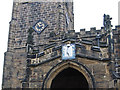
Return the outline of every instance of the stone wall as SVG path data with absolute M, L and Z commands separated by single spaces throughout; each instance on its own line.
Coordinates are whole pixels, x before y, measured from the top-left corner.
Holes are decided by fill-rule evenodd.
M 115 33 L 113 33 L 114 41 L 114 53 L 115 57 L 110 58 L 110 53 L 109 51 L 111 48 L 108 42 L 108 40 L 109 32 L 106 31 L 104 27 L 103 28 L 102 26 L 100 30 L 98 30 L 94 27 L 89 30 L 91 31 L 86 31 L 85 29 L 81 29 L 80 32 L 75 32 L 74 28 L 74 24 L 73 3 L 71 2 L 48 2 L 50 3 L 42 2 L 14 2 L 13 4 L 13 8 L 12 19 L 10 22 L 10 28 L 8 42 L 8 49 L 5 55 L 3 74 L 3 82 L 2 87 L 5 88 L 40 88 L 49 86 L 51 83 L 45 81 L 47 80 L 52 79 L 52 75 L 56 75 L 54 73 L 50 74 L 51 73 L 50 71 L 56 71 L 57 74 L 60 73 L 55 70 L 60 70 L 62 69 L 58 69 L 63 65 L 63 68 L 67 66 L 71 66 L 72 68 L 76 68 L 85 76 L 88 81 L 92 89 L 93 87 L 100 88 L 115 88 L 116 83 L 115 82 L 116 78 L 118 80 L 113 74 L 113 70 L 114 72 L 116 70 L 114 58 L 120 59 L 119 58 L 120 55 L 119 50 L 119 26 L 118 26 L 114 29 L 111 30 Z M 61 50 L 63 45 L 67 45 L 65 44 L 75 44 L 76 50 L 76 55 L 75 59 L 71 60 L 62 60 L 62 54 Z M 47 25 L 47 26 L 40 34 L 35 31 L 34 30 L 32 34 L 33 38 L 33 45 L 29 45 L 27 42 L 29 33 L 28 31 L 35 23 L 39 21 L 40 20 L 44 21 Z M 118 63 L 120 63 L 119 60 Z
M 67 24 L 66 21 L 67 20 L 66 13 L 69 12 L 68 17 L 70 16 L 71 17 L 72 29 L 74 28 L 74 23 L 73 16 L 74 18 L 73 11 L 73 3 L 71 2 L 29 2 L 25 1 L 27 2 L 13 2 L 13 8 L 12 17 L 10 22 L 10 26 L 8 42 L 8 46 L 7 51 L 5 54 L 4 66 L 3 77 L 3 82 L 2 87 L 5 88 L 11 88 L 9 87 L 16 88 L 21 88 L 22 86 L 21 81 L 23 81 L 27 73 L 27 47 L 28 31 L 34 24 L 40 20 L 44 21 L 47 25 L 47 26 L 44 31 L 41 32 L 41 34 L 38 34 L 38 33 L 34 31 L 32 35 L 33 35 L 33 38 L 34 46 L 41 46 L 40 49 L 41 52 L 44 48 L 44 45 L 49 44 L 49 41 L 50 33 L 54 31 L 56 35 L 60 33 L 60 31 L 67 31 L 68 28 L 66 24 Z M 66 3 L 69 3 L 68 8 L 69 6 L 69 11 L 66 7 Z
M 47 2 L 49 3 L 41 2 L 24 2 L 18 3 L 20 2 L 15 2 L 13 3 L 13 7 L 12 20 L 10 22 L 9 41 L 8 39 L 8 51 L 12 51 L 15 48 L 25 47 L 26 45 L 26 44 L 28 33 L 29 28 L 33 26 L 37 21 L 41 20 L 45 22 L 48 25 L 44 31 L 44 32 L 41 33 L 41 35 L 37 34 L 37 32 L 35 32 L 33 33 L 34 39 L 34 44 L 37 45 L 44 44 L 48 43 L 49 39 L 49 33 L 53 31 L 57 34 L 61 31 L 66 31 L 68 29 L 66 24 L 66 13 L 68 12 L 71 14 L 69 15 L 68 13 L 68 18 L 70 15 L 71 22 L 69 23 L 72 23 L 72 30 L 74 28 L 73 24 L 74 26 L 73 14 L 72 9 L 73 11 L 72 3 L 70 2 Z M 67 7 L 69 7 L 69 10 L 67 10 L 65 4 L 68 3 L 69 3 Z

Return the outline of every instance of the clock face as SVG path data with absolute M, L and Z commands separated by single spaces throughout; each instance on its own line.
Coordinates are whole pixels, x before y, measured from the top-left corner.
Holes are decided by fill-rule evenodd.
M 67 60 L 75 59 L 75 44 L 66 44 L 68 45 L 63 45 L 62 48 L 62 60 L 66 60 L 69 59 Z
M 39 20 L 33 27 L 33 28 L 37 33 L 41 33 L 47 26 L 47 24 L 41 20 Z

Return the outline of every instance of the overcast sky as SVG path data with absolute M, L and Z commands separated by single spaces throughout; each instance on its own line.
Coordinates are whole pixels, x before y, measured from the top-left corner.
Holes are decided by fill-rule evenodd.
M 74 0 L 74 22 L 75 30 L 78 31 L 83 28 L 86 28 L 88 31 L 90 27 L 97 27 L 95 28 L 100 29 L 103 24 L 103 17 L 104 13 L 107 14 L 108 14 L 113 18 L 112 20 L 112 24 L 113 26 L 118 25 L 118 1 L 120 0 Z M 4 56 L 4 52 L 6 52 L 7 48 L 8 35 L 9 29 L 9 23 L 11 19 L 12 11 L 13 0 L 2 0 L 2 2 L 0 4 L 0 12 L 1 10 L 0 17 L 0 33 L 1 31 L 0 36 L 0 64 L 1 68 L 0 69 L 0 85 L 2 82 L 2 78 L 3 66 Z

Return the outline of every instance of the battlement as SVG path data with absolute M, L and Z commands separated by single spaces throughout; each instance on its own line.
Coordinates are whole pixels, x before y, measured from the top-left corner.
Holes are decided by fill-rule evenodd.
M 8 49 L 5 55 L 4 67 L 3 72 L 3 81 L 2 88 L 21 88 L 19 89 L 28 88 L 34 88 L 45 89 L 50 88 L 54 89 L 53 85 L 54 86 L 58 84 L 62 84 L 66 86 L 75 86 L 77 89 L 76 85 L 80 86 L 80 88 L 83 88 L 84 84 L 89 88 L 114 88 L 117 81 L 113 81 L 120 77 L 116 71 L 120 71 L 117 64 L 113 59 L 117 59 L 120 58 L 120 25 L 116 26 L 115 29 L 111 29 L 112 25 L 111 24 L 111 19 L 109 15 L 104 15 L 104 23 L 100 30 L 95 27 L 91 27 L 89 31 L 82 29 L 77 33 L 74 29 L 74 21 L 73 6 L 73 2 L 68 2 L 74 0 L 38 0 L 42 2 L 36 2 L 37 0 L 14 0 L 13 7 L 12 19 L 10 23 L 10 27 L 8 43 Z M 51 3 L 44 3 L 44 1 L 55 1 Z M 79 82 L 75 83 L 78 77 L 80 76 Z M 67 72 L 63 73 L 67 68 L 69 69 L 67 74 Z M 81 73 L 79 74 L 74 74 L 76 71 Z M 75 69 L 75 72 L 71 70 L 71 68 Z M 113 73 L 116 76 L 113 79 Z M 61 80 L 60 80 L 58 75 L 60 75 Z M 54 2 L 56 1 L 63 1 L 61 2 Z M 59 74 L 62 72 L 64 75 Z M 69 85 L 68 82 L 72 82 Z M 57 84 L 55 82 L 53 81 L 57 81 Z M 111 33 L 113 30 L 113 34 Z M 62 80 L 66 80 L 62 82 Z M 62 88 L 65 88 L 63 87 L 59 86 Z
M 97 35 L 97 33 L 101 34 L 105 34 L 106 33 L 105 28 L 106 27 L 100 27 L 102 28 L 97 30 L 96 27 L 91 27 L 89 31 L 88 29 L 87 32 L 85 28 L 84 29 L 80 29 L 80 32 L 76 32 L 75 30 L 68 30 L 68 33 L 70 33 L 82 36 L 92 36 Z M 116 34 L 120 32 L 120 25 L 116 25 L 118 26 L 114 26 L 116 27 L 112 29 L 114 35 L 115 34 Z
M 102 28 L 99 30 L 96 29 L 96 27 L 91 27 L 89 31 L 88 29 L 87 32 L 85 28 L 84 29 L 80 29 L 80 33 L 79 31 L 80 35 L 85 36 L 96 35 L 98 33 L 102 34 L 104 27 L 100 27 Z M 77 31 L 77 33 L 78 33 L 78 32 Z

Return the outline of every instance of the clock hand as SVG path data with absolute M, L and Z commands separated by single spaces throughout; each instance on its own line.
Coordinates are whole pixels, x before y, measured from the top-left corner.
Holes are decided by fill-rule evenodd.
M 67 52 L 67 53 L 69 57 L 69 52 Z
M 67 46 L 67 53 L 69 57 L 69 50 L 68 50 L 70 46 Z
M 37 27 L 40 29 L 44 26 L 39 26 L 41 27 Z
M 67 46 L 67 53 L 69 57 L 69 47 L 71 46 Z

